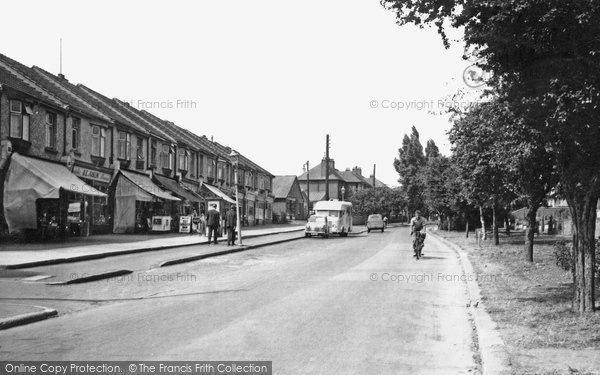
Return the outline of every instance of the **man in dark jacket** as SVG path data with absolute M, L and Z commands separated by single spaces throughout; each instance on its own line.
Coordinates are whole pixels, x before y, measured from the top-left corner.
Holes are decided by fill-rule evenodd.
M 220 225 L 220 215 L 216 208 L 216 204 L 211 204 L 209 209 L 207 213 L 207 225 L 209 229 L 208 232 L 208 243 L 210 244 L 214 232 L 214 244 L 218 243 L 217 239 L 218 235 L 218 229 Z
M 227 229 L 227 244 L 228 246 L 233 245 L 235 245 L 235 231 L 237 220 L 236 210 L 234 206 L 231 206 L 230 210 L 227 212 L 225 220 L 225 225 Z

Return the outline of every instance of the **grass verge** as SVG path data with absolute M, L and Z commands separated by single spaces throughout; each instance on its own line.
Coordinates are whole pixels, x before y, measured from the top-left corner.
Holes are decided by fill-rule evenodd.
M 600 374 L 600 312 L 581 316 L 571 311 L 572 279 L 570 271 L 565 271 L 557 266 L 553 250 L 558 237 L 545 235 L 536 238 L 533 263 L 527 262 L 524 255 L 524 235 L 516 232 L 510 236 L 502 235 L 499 246 L 495 246 L 491 240 L 485 241 L 478 247 L 473 234 L 467 239 L 462 232 L 448 232 L 439 230 L 435 233 L 453 242 L 466 251 L 473 266 L 481 292 L 483 303 L 491 317 L 497 324 L 508 351 L 514 374 Z

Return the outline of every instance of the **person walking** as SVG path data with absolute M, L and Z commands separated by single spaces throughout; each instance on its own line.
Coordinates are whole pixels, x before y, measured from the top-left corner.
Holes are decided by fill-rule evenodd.
M 208 243 L 210 244 L 214 234 L 214 244 L 217 244 L 218 231 L 220 224 L 221 219 L 220 214 L 216 209 L 216 204 L 211 204 L 208 212 L 207 213 L 208 237 Z
M 226 215 L 225 224 L 226 229 L 227 227 L 227 246 L 235 245 L 235 234 L 236 229 L 237 217 L 235 206 L 232 205 Z

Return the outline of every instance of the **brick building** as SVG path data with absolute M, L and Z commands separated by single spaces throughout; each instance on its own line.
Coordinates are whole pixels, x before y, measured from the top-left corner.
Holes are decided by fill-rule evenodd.
M 170 229 L 177 230 L 177 216 L 204 211 L 208 201 L 221 201 L 223 211 L 235 200 L 234 172 L 229 156 L 232 149 L 182 128 L 173 123 L 131 106 L 127 102 L 106 96 L 84 85 L 71 83 L 62 75 L 55 75 L 35 66 L 31 68 L 0 54 L 0 186 L 3 193 L 13 154 L 21 155 L 19 163 L 53 163 L 66 170 L 68 174 L 59 171 L 65 180 L 76 181 L 79 189 L 61 186 L 56 187 L 60 197 L 51 202 L 58 227 L 78 227 L 78 234 L 143 231 L 152 229 L 154 217 L 169 217 Z M 245 221 L 249 225 L 271 223 L 273 196 L 271 190 L 273 175 L 241 154 L 239 165 L 239 184 Z M 5 232 L 10 226 L 5 217 L 5 198 L 0 199 L 0 231 Z M 41 198 L 36 198 L 34 203 L 36 215 L 41 215 L 40 207 Z M 29 224 L 27 229 L 40 231 L 39 217 L 35 225 Z M 19 190 L 12 178 L 10 188 Z
M 335 168 L 335 160 L 330 158 L 329 161 L 329 198 L 342 200 L 342 191 L 343 193 L 343 199 L 346 200 L 354 193 L 361 190 L 371 188 L 375 186 L 380 187 L 387 186 L 372 176 L 367 178 L 362 175 L 362 169 L 358 167 L 348 168 L 343 172 Z M 311 204 L 324 199 L 326 187 L 326 173 L 327 165 L 324 158 L 320 163 L 297 177 L 302 191 L 308 191 Z M 309 184 L 311 189 L 307 190 Z

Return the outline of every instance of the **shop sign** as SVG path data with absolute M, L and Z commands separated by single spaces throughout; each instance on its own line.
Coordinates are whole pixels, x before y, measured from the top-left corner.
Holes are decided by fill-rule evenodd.
M 102 172 L 86 168 L 79 166 L 74 166 L 73 173 L 78 176 L 83 178 L 102 182 L 109 183 L 111 179 L 111 175 L 107 173 Z
M 179 228 L 179 232 L 184 233 L 190 233 L 191 229 L 191 223 L 192 217 L 190 216 L 180 216 Z

